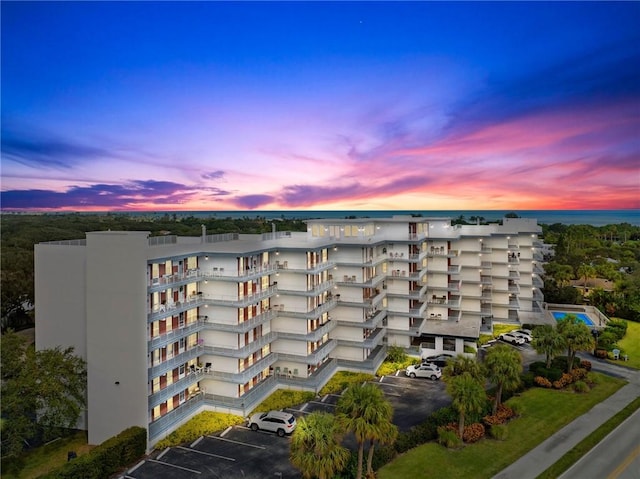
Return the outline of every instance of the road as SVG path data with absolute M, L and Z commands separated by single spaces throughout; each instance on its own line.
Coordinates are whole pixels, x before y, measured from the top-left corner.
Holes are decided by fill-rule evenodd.
M 637 411 L 621 424 L 604 439 L 563 474 L 559 479 L 581 479 L 589 477 L 608 479 L 640 479 L 640 410 Z

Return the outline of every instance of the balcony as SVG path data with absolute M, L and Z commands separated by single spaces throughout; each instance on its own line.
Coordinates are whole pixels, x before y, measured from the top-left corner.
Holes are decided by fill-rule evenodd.
M 337 299 L 333 297 L 328 299 L 323 303 L 311 310 L 304 308 L 287 308 L 285 304 L 278 305 L 277 309 L 279 316 L 288 317 L 294 317 L 308 319 L 313 319 L 317 318 L 327 311 L 329 311 L 335 307 L 337 303 Z
M 367 349 L 372 349 L 379 345 L 382 341 L 386 333 L 386 328 L 380 328 L 368 336 L 368 337 L 361 340 L 353 339 L 337 339 L 339 346 L 345 346 L 362 348 Z
M 307 333 L 303 333 L 283 332 L 280 331 L 276 333 L 278 339 L 287 339 L 300 340 L 310 342 L 316 342 L 320 340 L 323 336 L 333 330 L 338 324 L 338 322 L 334 320 L 330 320 L 325 323 L 321 326 L 315 330 Z
M 261 291 L 243 296 L 235 295 L 207 295 L 201 300 L 203 304 L 225 306 L 240 308 L 249 306 L 274 295 L 278 292 L 277 286 L 271 286 Z
M 314 286 L 305 290 L 288 289 L 280 288 L 278 292 L 281 294 L 296 296 L 310 296 L 308 297 L 318 296 L 323 293 L 330 290 L 335 286 L 335 282 L 331 279 L 324 282 Z
M 234 409 L 237 414 L 245 415 L 253 409 L 277 388 L 277 382 L 275 376 L 269 376 L 261 381 L 240 397 L 233 397 L 210 394 L 204 394 L 204 401 L 205 405 L 214 407 L 223 408 Z
M 313 352 L 307 355 L 291 353 L 277 352 L 278 358 L 281 360 L 286 360 L 308 364 L 316 364 L 321 362 L 334 350 L 337 345 L 337 341 L 333 339 L 330 339 Z
M 274 310 L 268 310 L 256 316 L 249 320 L 239 323 L 226 323 L 215 321 L 208 319 L 203 321 L 203 329 L 208 330 L 223 331 L 228 332 L 239 333 L 241 334 L 249 331 L 260 325 L 270 321 L 277 316 Z
M 159 335 L 153 338 L 148 341 L 148 350 L 150 351 L 164 347 L 190 335 L 197 333 L 204 329 L 204 321 L 196 321 L 185 326 Z
M 203 346 L 194 346 L 188 350 L 165 360 L 158 364 L 148 368 L 148 374 L 149 380 L 173 370 L 175 368 L 203 354 L 204 350 Z
M 375 372 L 380 366 L 386 357 L 387 353 L 387 347 L 384 345 L 379 345 L 371 352 L 366 360 L 355 360 L 337 359 L 338 367 L 349 370 L 353 370 L 369 372 Z
M 195 373 L 187 373 L 184 377 L 160 390 L 150 395 L 148 399 L 148 407 L 151 409 L 173 397 L 175 395 L 185 390 L 202 379 L 203 372 Z
M 177 408 L 171 411 L 152 422 L 148 425 L 149 435 L 149 441 L 153 441 L 156 439 L 160 439 L 171 427 L 192 416 L 204 405 L 204 395 L 200 394 L 191 398 Z
M 177 315 L 180 313 L 206 304 L 205 297 L 201 294 L 196 294 L 198 295 L 188 297 L 178 301 L 169 303 L 165 305 L 163 304 L 155 306 L 154 308 L 147 311 L 148 315 L 147 320 L 148 323 L 160 320 L 169 317 Z
M 275 353 L 271 353 L 257 361 L 242 371 L 236 372 L 219 371 L 215 370 L 215 360 L 213 363 L 212 368 L 210 371 L 203 373 L 203 378 L 208 378 L 238 384 L 245 384 L 254 378 L 262 371 L 270 367 L 278 361 L 278 355 Z
M 286 270 L 288 272 L 310 274 L 314 274 L 335 268 L 336 263 L 332 261 L 328 261 L 316 263 L 312 265 L 308 265 L 303 267 L 293 266 L 289 264 L 288 259 L 283 261 L 276 261 L 276 269 L 280 271 Z
M 199 272 L 199 278 L 206 280 L 214 280 L 238 282 L 244 282 L 258 279 L 264 276 L 276 273 L 277 269 L 275 265 L 265 263 L 264 265 L 257 267 L 253 267 L 243 270 L 225 270 L 225 268 L 213 267 L 206 272 L 201 270 Z
M 149 292 L 161 291 L 170 287 L 174 289 L 179 286 L 200 280 L 199 279 L 200 270 L 196 269 L 193 269 L 174 274 L 167 274 L 160 277 L 151 278 L 149 281 L 148 288 Z
M 217 346 L 204 346 L 204 353 L 212 355 L 236 358 L 242 359 L 247 357 L 277 339 L 277 333 L 271 332 L 264 335 L 240 348 L 229 348 Z
M 286 376 L 278 376 L 276 379 L 277 383 L 287 386 L 297 386 L 306 389 L 311 388 L 316 392 L 318 392 L 336 371 L 337 365 L 337 359 L 330 359 L 326 361 L 310 375 L 306 377 Z
M 340 326 L 352 327 L 368 329 L 376 329 L 380 324 L 387 316 L 387 309 L 382 309 L 372 314 L 368 314 L 367 318 L 364 322 L 352 321 L 340 320 L 339 322 Z

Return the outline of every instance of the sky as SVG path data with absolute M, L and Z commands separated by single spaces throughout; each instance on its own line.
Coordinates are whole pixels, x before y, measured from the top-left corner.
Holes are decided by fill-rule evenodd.
M 1 1 L 1 210 L 47 211 L 409 210 L 638 209 L 640 200 L 640 2 L 55 2 Z

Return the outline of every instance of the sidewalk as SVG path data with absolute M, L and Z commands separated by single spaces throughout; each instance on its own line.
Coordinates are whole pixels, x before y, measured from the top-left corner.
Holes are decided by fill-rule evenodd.
M 614 394 L 560 430 L 496 475 L 492 479 L 534 479 L 552 465 L 577 444 L 635 399 L 640 396 L 640 371 L 589 358 L 592 363 L 592 370 L 626 379 L 630 382 Z

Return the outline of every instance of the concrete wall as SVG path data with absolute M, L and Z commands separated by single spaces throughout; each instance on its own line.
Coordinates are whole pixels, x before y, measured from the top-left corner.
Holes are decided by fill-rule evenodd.
M 87 303 L 88 407 L 89 444 L 98 444 L 133 425 L 146 427 L 148 422 L 147 397 L 148 379 L 146 337 L 147 328 L 146 291 L 146 256 L 148 245 L 148 232 L 96 232 L 87 234 L 87 277 L 86 299 Z

